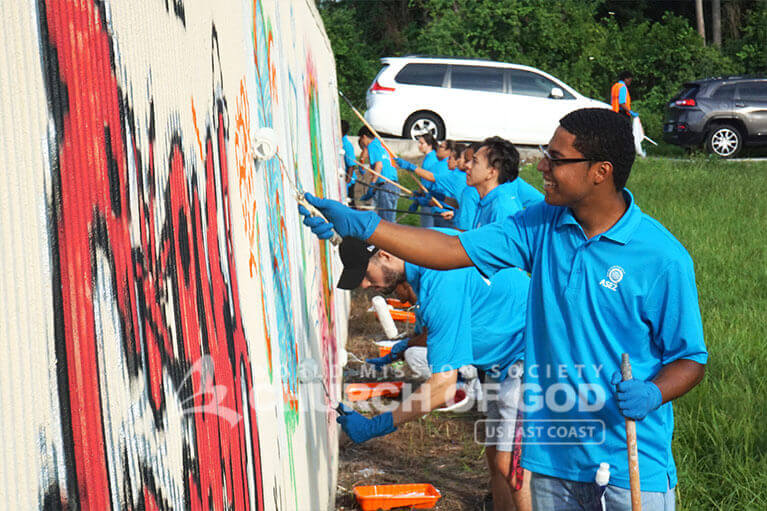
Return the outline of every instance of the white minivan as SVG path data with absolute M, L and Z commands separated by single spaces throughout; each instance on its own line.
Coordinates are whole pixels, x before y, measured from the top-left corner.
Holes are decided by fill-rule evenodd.
M 430 131 L 439 141 L 446 138 L 465 141 L 478 141 L 488 137 L 498 135 L 518 144 L 547 144 L 561 117 L 574 110 L 587 107 L 611 108 L 608 104 L 585 97 L 555 77 L 532 67 L 493 61 L 435 57 L 408 56 L 381 58 L 383 65 L 368 91 L 365 118 L 377 131 L 390 135 L 412 138 Z

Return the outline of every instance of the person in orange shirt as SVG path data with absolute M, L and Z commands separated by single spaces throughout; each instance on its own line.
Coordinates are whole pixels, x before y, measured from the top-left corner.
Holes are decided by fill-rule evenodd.
M 631 109 L 631 100 L 628 88 L 631 84 L 633 79 L 632 73 L 628 71 L 624 71 L 619 76 L 619 81 L 614 84 L 611 89 L 611 104 L 613 112 L 622 113 L 631 117 L 636 117 L 639 115 Z

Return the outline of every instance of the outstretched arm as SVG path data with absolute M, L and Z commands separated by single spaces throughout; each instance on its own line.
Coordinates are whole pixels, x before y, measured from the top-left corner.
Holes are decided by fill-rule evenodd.
M 458 237 L 449 235 L 435 230 L 401 225 L 384 221 L 381 221 L 368 241 L 375 246 L 416 265 L 434 269 L 443 270 L 472 266 L 472 262 L 466 253 Z
M 464 267 L 473 265 L 458 238 L 434 230 L 401 225 L 384 221 L 373 211 L 357 211 L 349 208 L 336 201 L 318 198 L 306 193 L 305 200 L 320 211 L 324 217 L 314 216 L 303 206 L 299 206 L 299 211 L 305 216 L 304 224 L 310 227 L 315 234 L 322 239 L 329 239 L 333 234 L 334 229 L 341 237 L 352 237 L 362 240 L 366 240 L 380 248 L 416 265 L 441 270 Z

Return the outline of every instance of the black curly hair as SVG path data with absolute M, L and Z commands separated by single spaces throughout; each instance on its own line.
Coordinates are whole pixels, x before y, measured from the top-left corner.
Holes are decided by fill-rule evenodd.
M 488 164 L 499 172 L 498 182 L 503 183 L 512 181 L 517 178 L 519 170 L 520 155 L 515 146 L 509 141 L 498 136 L 494 136 L 486 139 L 482 142 L 480 147 L 488 147 L 487 154 Z
M 631 168 L 635 158 L 634 138 L 630 121 L 627 116 L 602 108 L 586 108 L 573 111 L 565 116 L 560 121 L 560 126 L 575 136 L 573 145 L 584 157 L 594 161 L 609 161 L 613 167 L 613 180 L 617 192 L 623 189 L 629 177 Z

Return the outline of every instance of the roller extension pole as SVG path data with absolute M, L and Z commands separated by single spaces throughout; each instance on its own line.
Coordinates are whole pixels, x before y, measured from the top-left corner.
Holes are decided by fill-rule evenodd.
M 630 419 L 626 419 L 626 437 L 628 456 L 631 498 L 632 511 L 641 511 L 642 507 L 641 501 L 640 480 L 636 431 L 636 425 L 634 420 Z M 622 353 L 621 368 L 622 380 L 625 381 L 632 379 L 632 371 L 628 353 Z

